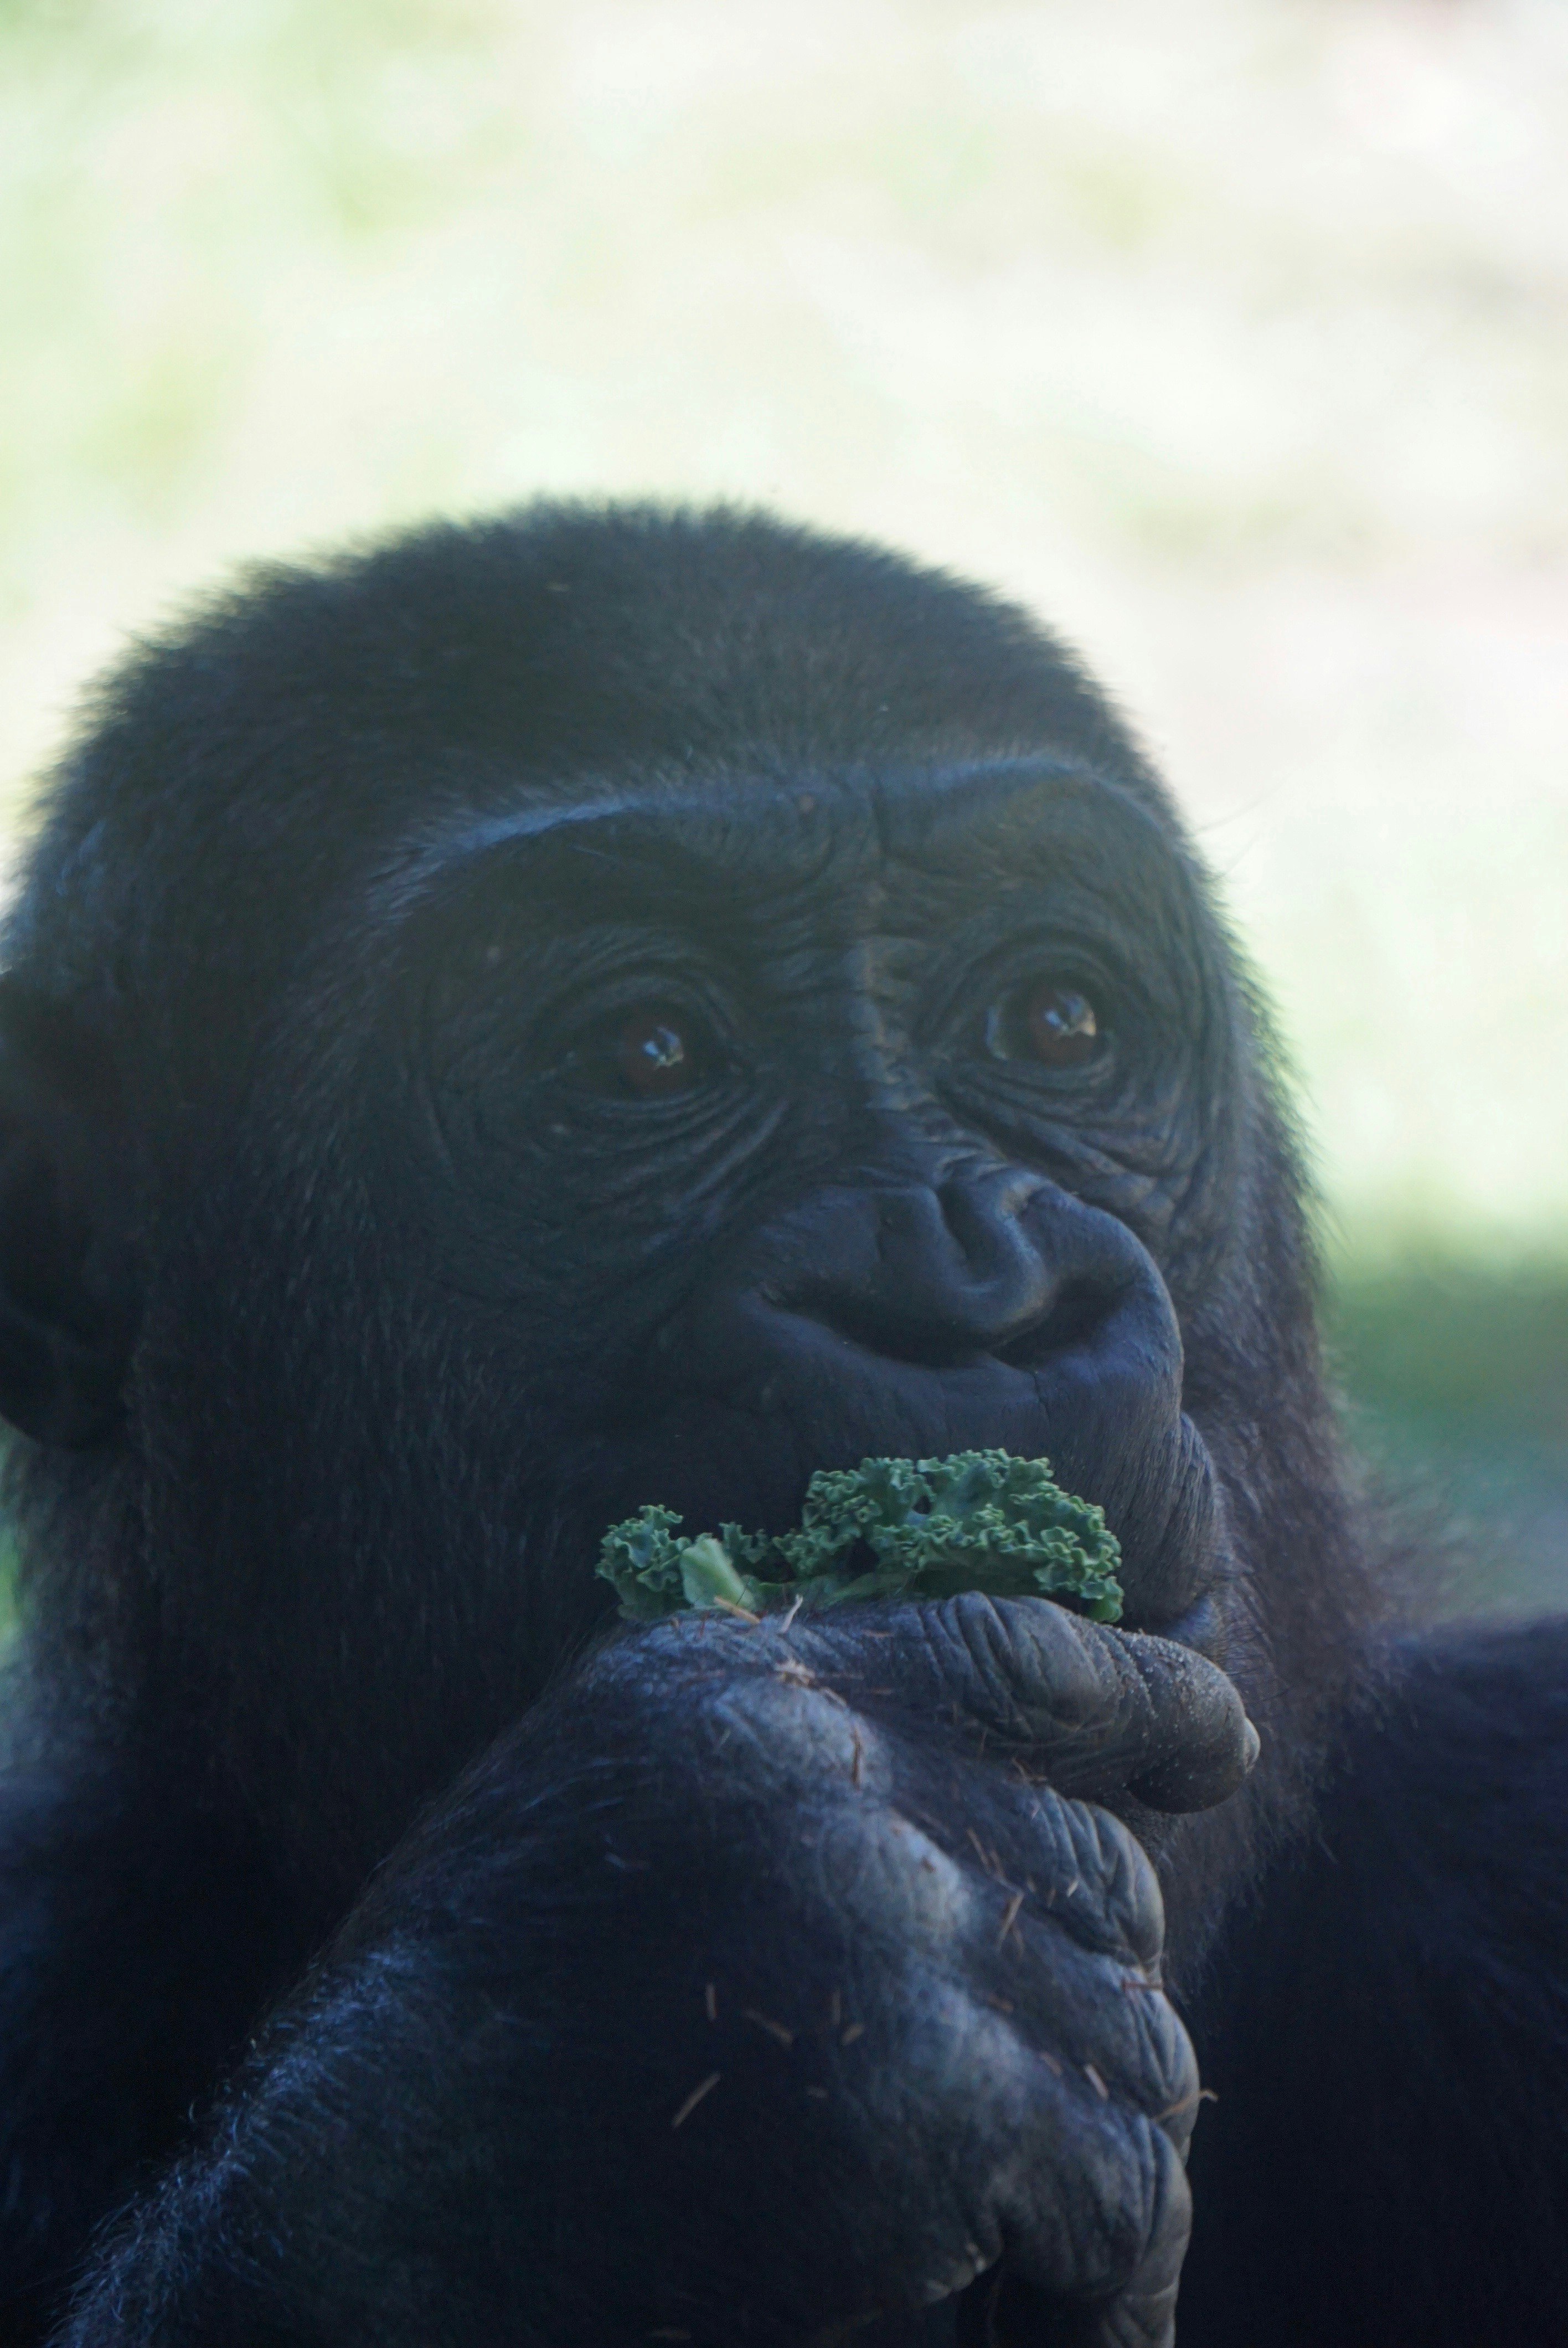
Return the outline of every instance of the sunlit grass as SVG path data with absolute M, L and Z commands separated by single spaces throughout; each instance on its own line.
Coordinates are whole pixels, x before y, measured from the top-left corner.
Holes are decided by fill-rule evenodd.
M 1450 1248 L 1350 1262 L 1341 1267 L 1328 1317 L 1332 1344 L 1351 1404 L 1353 1433 L 1392 1491 L 1414 1498 L 1451 1521 L 1459 1536 L 1446 1603 L 1518 1611 L 1568 1604 L 1568 1261 L 1561 1256 L 1511 1261 L 1456 1254 Z

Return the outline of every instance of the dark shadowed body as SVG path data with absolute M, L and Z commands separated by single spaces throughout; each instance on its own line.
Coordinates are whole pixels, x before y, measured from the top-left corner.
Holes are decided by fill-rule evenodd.
M 1006 604 L 877 552 L 743 516 L 548 509 L 253 582 L 141 652 L 105 690 L 50 801 L 7 937 L 0 1211 L 0 1403 L 16 1427 L 25 1607 L 0 1814 L 0 2302 L 15 2340 L 620 2343 L 628 2341 L 1168 2341 L 1186 2243 L 1183 2343 L 1547 2341 L 1562 2328 L 1568 2021 L 1562 2009 L 1563 1635 L 1399 1632 L 1396 1562 L 1355 1495 L 1323 1383 L 1299 1170 L 1262 1019 L 1176 814 L 1128 733 L 1068 654 Z M 1116 1631 L 1035 1601 L 883 1605 L 786 1626 L 705 1618 L 606 1636 L 597 1536 L 641 1501 L 782 1529 L 814 1468 L 985 1446 L 1049 1457 L 1119 1533 L 1129 1606 Z

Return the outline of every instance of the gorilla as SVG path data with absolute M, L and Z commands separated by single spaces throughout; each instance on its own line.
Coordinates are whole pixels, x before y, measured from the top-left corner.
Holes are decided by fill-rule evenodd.
M 99 2348 L 622 2348 L 635 2343 L 1156 2347 L 1194 2348 L 1534 2348 L 1568 2325 L 1568 1628 L 1420 1627 L 1419 1557 L 1367 1498 L 1342 1446 L 1317 1334 L 1311 1209 L 1266 1014 L 1168 795 L 1120 716 L 1065 649 L 1011 606 L 935 571 L 745 512 L 548 505 L 251 579 L 138 649 L 101 691 L 43 809 L 8 922 L 0 993 L 0 1389 L 20 1559 L 0 1785 L 0 2297 L 6 2341 Z M 1128 1607 L 1114 1630 L 1042 1600 L 868 1603 L 815 1616 L 610 1624 L 598 1539 L 642 1502 L 782 1529 L 815 1468 L 991 1446 L 1049 1458 L 1120 1536 Z

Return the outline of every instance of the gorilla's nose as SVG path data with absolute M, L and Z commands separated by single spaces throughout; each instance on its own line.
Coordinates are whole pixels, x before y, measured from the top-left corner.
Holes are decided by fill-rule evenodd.
M 799 1269 L 778 1300 L 880 1355 L 947 1367 L 988 1354 L 1029 1366 L 1085 1333 L 1099 1316 L 1088 1266 L 1063 1265 L 1031 1227 L 1030 1211 L 1047 1185 L 1010 1169 L 989 1175 L 955 1177 L 932 1185 L 834 1190 L 819 1194 L 807 1219 L 796 1226 Z

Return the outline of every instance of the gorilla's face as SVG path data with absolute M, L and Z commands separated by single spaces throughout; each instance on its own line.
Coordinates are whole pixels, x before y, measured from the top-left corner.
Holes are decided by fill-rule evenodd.
M 1217 1570 L 1204 1449 L 1181 1416 L 1182 1338 L 1163 1266 L 1201 1247 L 1214 1142 L 1197 1106 L 1218 1092 L 1201 931 L 1184 874 L 1147 815 L 1105 787 L 1029 769 L 738 794 L 672 806 L 645 793 L 521 817 L 513 830 L 440 857 L 400 935 L 401 976 L 379 1042 L 402 1066 L 372 1087 L 385 1125 L 369 1159 L 395 1174 L 386 1212 L 426 1202 L 415 1274 L 430 1303 L 505 1354 L 520 1407 L 590 1497 L 593 1526 L 651 1498 L 680 1508 L 692 1525 L 792 1522 L 810 1471 L 881 1451 L 917 1455 L 985 1444 L 1051 1457 L 1067 1482 L 1102 1502 L 1125 1545 L 1130 1621 L 1166 1628 L 1202 1600 Z
M 728 1519 L 780 1529 L 793 1520 L 813 1468 L 989 1445 L 1050 1457 L 1061 1480 L 1103 1505 L 1123 1544 L 1129 1622 L 1222 1650 L 1226 1549 L 1206 1447 L 1184 1409 L 1179 1300 L 1223 1243 L 1214 1204 L 1231 1187 L 1232 1027 L 1220 969 L 1188 869 L 1147 810 L 1115 788 L 1045 765 L 781 785 L 727 777 L 710 792 L 630 787 L 457 821 L 393 856 L 325 935 L 260 1095 L 280 1106 L 274 1133 L 296 1133 L 305 1101 L 318 1155 L 275 1178 L 325 1216 L 313 1241 L 218 1251 L 230 1259 L 301 1262 L 363 1322 L 362 1355 L 398 1386 L 338 1440 L 383 1445 L 404 1523 L 379 1535 L 381 1562 L 415 1521 L 451 1591 L 485 1551 L 484 1592 L 460 1609 L 467 1636 L 494 1644 L 487 1612 L 535 1617 L 541 1650 L 608 1598 L 590 1572 L 604 1526 L 645 1500 L 669 1503 L 697 1530 Z M 297 1357 L 275 1397 L 280 1419 L 296 1422 L 316 1377 Z M 276 1542 L 290 1535 L 288 1476 L 263 1506 Z M 302 1413 L 314 1445 L 343 1405 L 323 1392 Z M 265 1162 L 269 1143 L 243 1132 L 241 1161 Z
M 326 1838 L 359 1866 L 424 1794 L 512 1718 L 610 1606 L 592 1570 L 604 1527 L 647 1500 L 673 1506 L 692 1528 L 789 1525 L 814 1468 L 989 1446 L 1050 1458 L 1061 1482 L 1102 1505 L 1123 1546 L 1128 1623 L 1188 1639 L 1235 1669 L 1233 1547 L 1211 1451 L 1236 1414 L 1195 1401 L 1183 1339 L 1243 1261 L 1248 1092 L 1233 982 L 1189 860 L 1144 801 L 1075 766 L 1020 760 L 904 772 L 611 781 L 487 795 L 383 840 L 311 922 L 293 978 L 247 1045 L 222 1113 L 179 1125 L 128 1395 L 164 1652 L 219 1712 L 218 1735 L 245 1776 L 290 1805 L 289 1839 Z

